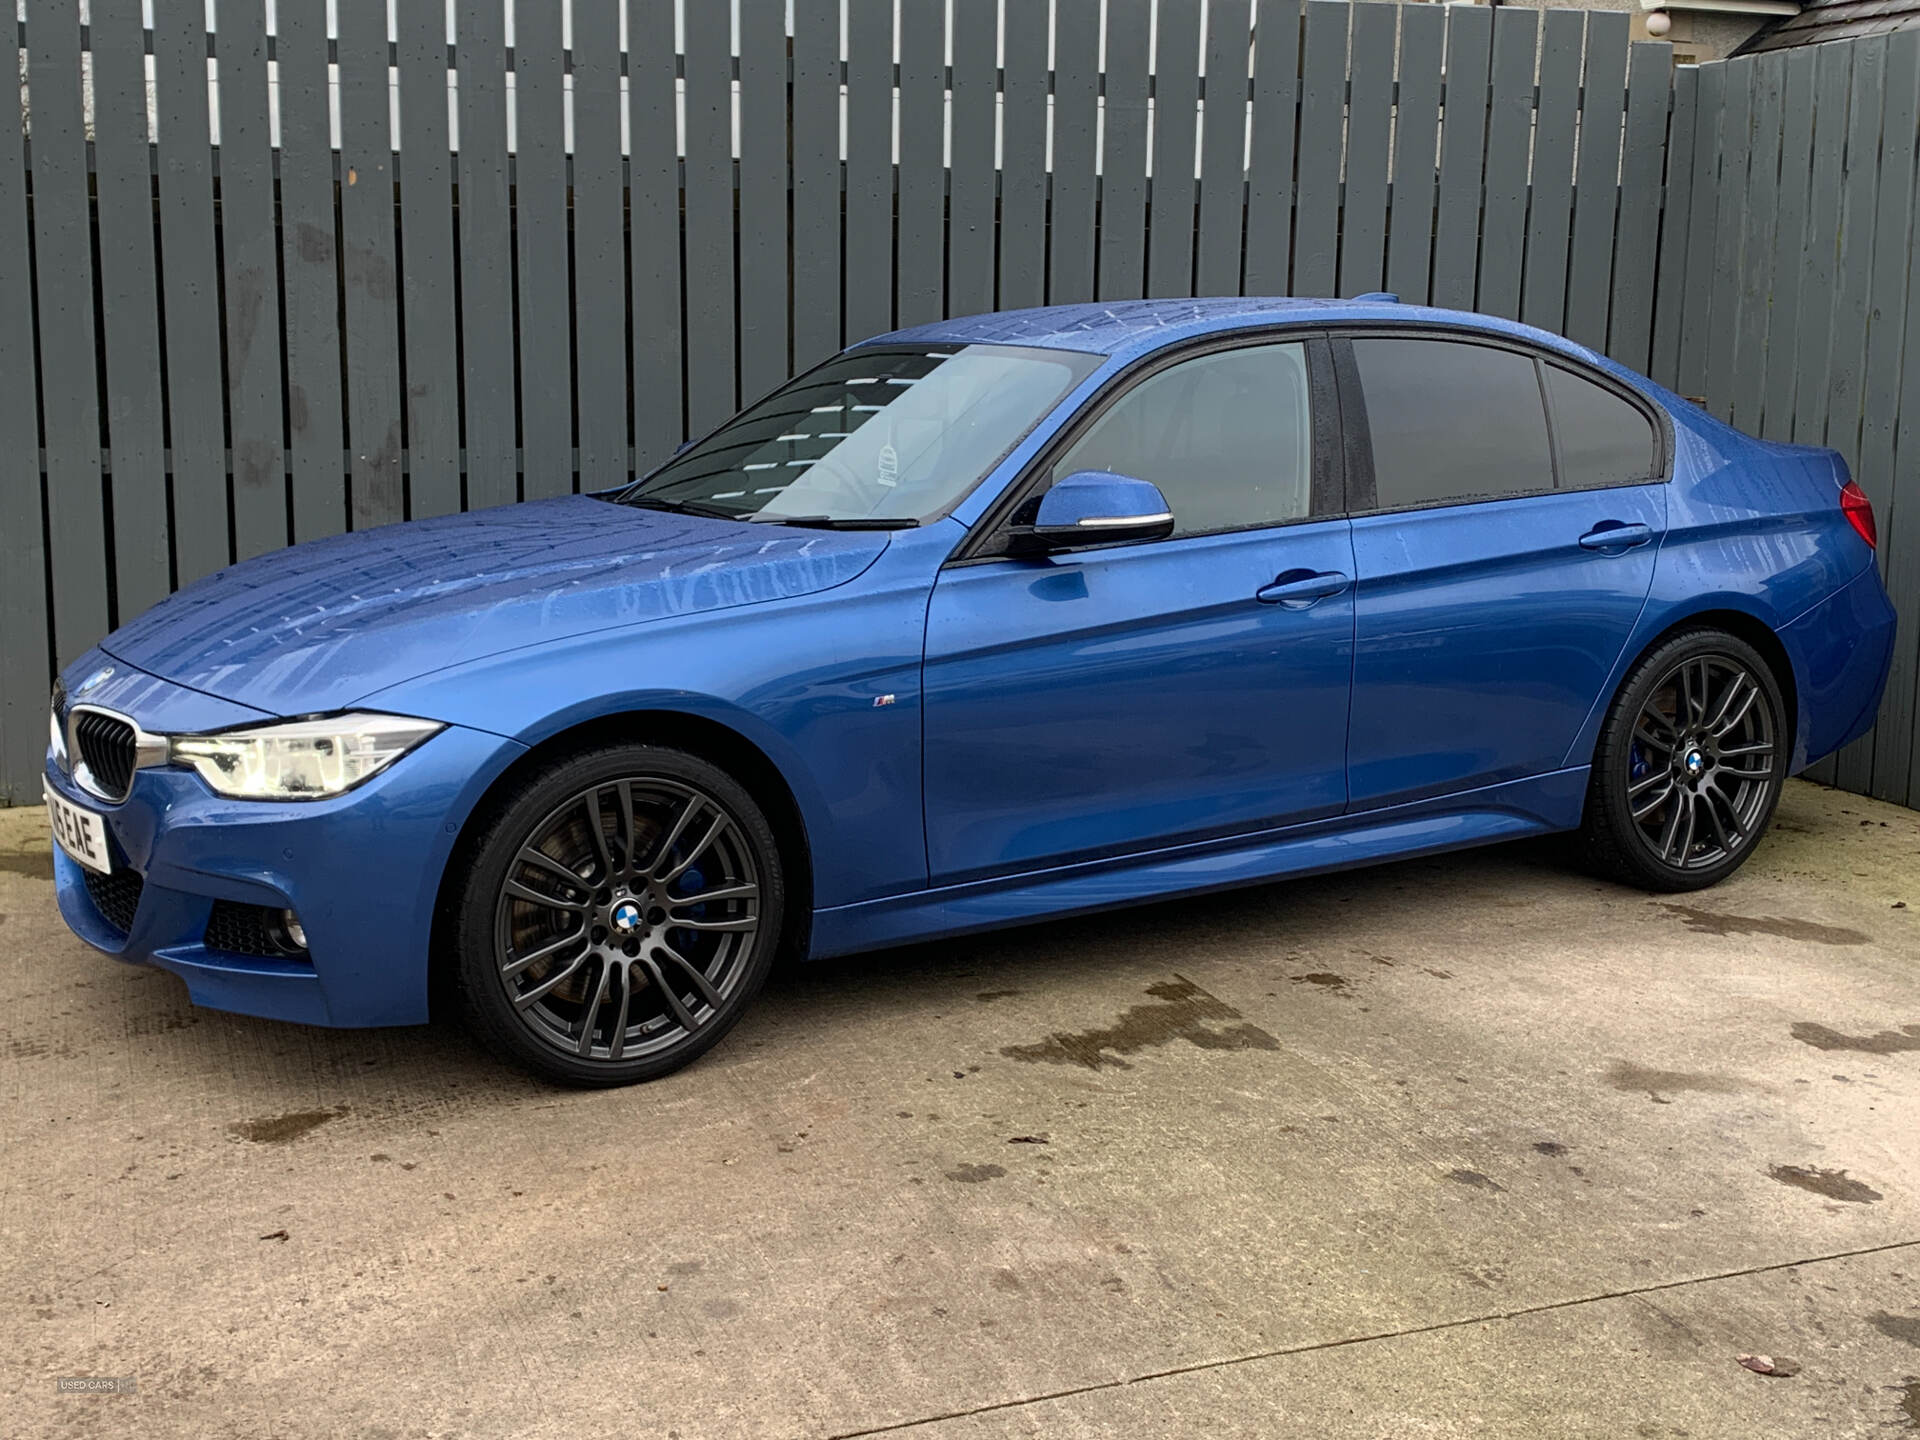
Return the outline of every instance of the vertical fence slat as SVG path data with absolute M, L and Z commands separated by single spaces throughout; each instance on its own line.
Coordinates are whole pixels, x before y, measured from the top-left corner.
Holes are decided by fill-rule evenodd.
M 458 353 L 453 265 L 453 222 L 446 25 L 442 7 L 402 6 L 397 9 L 401 144 L 400 178 L 402 287 L 407 385 L 405 404 L 410 515 L 417 519 L 461 510 Z
M 1337 294 L 1351 295 L 1380 289 L 1385 261 L 1389 150 L 1392 110 L 1397 7 L 1383 4 L 1355 5 L 1351 33 L 1348 134 Z
M 163 303 L 173 514 L 189 521 L 174 530 L 175 580 L 182 586 L 230 563 L 218 296 L 209 132 L 206 34 L 200 12 L 190 6 L 170 13 L 154 35 Z M 334 469 L 341 469 L 340 435 L 334 431 Z M 332 202 L 327 203 L 327 234 L 331 259 Z
M 1743 205 L 1746 232 L 1741 254 L 1736 324 L 1739 339 L 1733 355 L 1733 375 L 1730 393 L 1730 421 L 1744 430 L 1757 431 L 1761 415 L 1768 336 L 1774 228 L 1777 219 L 1782 108 L 1785 57 L 1776 53 L 1756 58 L 1752 81 L 1752 140 Z
M 1473 308 L 1508 318 L 1519 317 L 1525 243 L 1529 144 L 1533 121 L 1534 74 L 1538 12 L 1504 7 L 1495 12 L 1492 51 L 1492 83 L 1486 147 L 1486 184 L 1476 302 Z
M 1596 11 L 1588 13 L 1571 252 L 1567 280 L 1566 335 L 1596 350 L 1606 349 L 1620 183 L 1619 178 L 1628 56 L 1628 15 Z
M 1290 273 L 1301 0 L 1260 0 L 1256 18 L 1245 249 L 1242 288 L 1249 295 L 1276 295 L 1288 292 Z
M 1009 309 L 1041 305 L 1045 294 L 1046 161 L 1049 16 L 1046 5 L 1008 6 L 1004 15 L 1003 100 L 1000 191 L 998 308 Z
M 945 178 L 942 153 L 945 118 L 944 89 L 944 6 L 941 0 L 902 0 L 899 15 L 900 62 L 897 278 L 897 325 L 904 327 L 939 319 L 943 312 L 943 247 Z
M 75 657 L 108 630 L 105 514 L 101 482 L 98 398 L 94 347 L 95 319 L 78 12 L 67 0 L 33 0 L 28 13 L 29 68 L 33 78 L 32 146 L 33 210 L 50 564 L 57 657 L 63 663 Z
M 548 497 L 572 491 L 571 336 L 568 279 L 562 13 L 558 4 L 515 5 L 514 206 L 522 482 L 524 499 Z M 734 386 L 732 332 L 732 183 L 730 141 L 726 141 L 724 243 L 717 229 L 709 239 L 716 251 L 701 253 L 704 264 L 724 269 L 724 283 L 705 299 L 722 354 L 696 346 L 721 414 L 730 413 Z M 695 87 L 696 73 L 705 81 L 707 72 L 689 58 L 687 116 L 690 163 L 696 131 L 704 136 L 710 87 Z M 731 114 L 725 96 L 730 61 L 722 61 L 722 114 Z M 689 17 L 687 50 L 694 51 L 694 35 L 707 33 Z M 705 15 L 715 7 L 701 6 L 695 12 Z
M 1661 217 L 1661 192 L 1666 160 L 1666 124 L 1672 81 L 1671 46 L 1664 42 L 1638 42 L 1630 48 L 1618 215 L 1612 261 L 1612 285 L 1607 354 L 1631 368 L 1647 373 L 1651 362 L 1652 311 Z
M 393 224 L 394 190 L 391 148 L 386 8 L 382 0 L 340 0 L 338 22 L 342 267 L 345 317 L 346 401 L 350 447 L 349 493 L 353 529 L 363 529 L 405 518 Z
M 1904 414 L 1910 444 L 1920 403 L 1920 297 L 1912 288 L 1920 282 L 1920 236 L 1914 233 L 1916 134 L 1920 129 L 1920 29 L 1894 34 L 1887 55 L 1881 186 L 1876 231 L 1859 476 L 1875 506 L 1882 536 L 1878 555 L 1897 614 L 1896 643 L 1884 699 L 1874 733 L 1870 792 L 1895 803 L 1908 803 L 1915 717 L 1916 626 L 1920 626 L 1920 493 L 1911 488 L 1920 472 L 1911 449 L 1905 451 L 1906 480 L 1902 483 L 1898 442 Z M 1902 408 L 1903 368 L 1906 376 L 1906 411 Z
M 1679 296 L 1680 330 L 1678 353 L 1678 383 L 1684 394 L 1705 395 L 1708 335 L 1717 224 L 1721 124 L 1725 87 L 1725 66 L 1707 66 L 1700 70 L 1692 141 L 1694 154 L 1683 289 Z
M 676 66 L 673 0 L 634 0 L 629 9 L 629 97 L 631 204 L 632 361 L 636 470 L 643 472 L 666 460 L 686 435 L 684 375 L 680 173 L 676 133 Z M 809 123 L 813 128 L 804 173 L 810 183 L 795 194 L 796 279 L 809 302 L 802 365 L 814 362 L 839 347 L 838 26 L 804 25 Z M 463 161 L 467 132 L 462 112 Z M 813 147 L 830 146 L 831 158 Z M 469 437 L 473 398 L 469 390 Z
M 218 92 L 221 123 L 219 220 L 224 274 L 234 545 L 237 560 L 287 544 L 286 489 L 282 415 L 281 323 L 269 113 L 264 3 L 223 6 L 218 34 Z
M 1785 58 L 1779 192 L 1771 265 L 1772 284 L 1760 435 L 1772 440 L 1791 440 L 1798 366 L 1799 298 L 1803 270 L 1802 253 L 1810 195 L 1816 50 L 1811 47 L 1791 50 Z
M 38 780 L 47 743 L 46 711 L 52 666 L 49 652 L 39 448 L 39 393 L 33 341 L 32 284 L 22 108 L 10 103 L 0 115 L 0 433 L 12 438 L 0 448 L 0 801 L 26 804 L 38 798 Z
M 281 257 L 286 351 L 289 464 L 292 486 L 294 539 L 305 540 L 338 533 L 346 524 L 343 402 L 339 321 L 334 166 L 329 120 L 329 46 L 323 9 L 290 5 L 276 19 L 280 132 Z M 188 515 L 182 496 L 180 440 L 174 433 L 176 515 Z M 171 301 L 172 257 L 169 251 L 167 296 Z M 168 327 L 169 370 L 173 348 L 171 315 Z M 506 399 L 510 425 L 511 388 Z
M 1292 294 L 1307 296 L 1333 296 L 1337 285 L 1338 215 L 1343 144 L 1348 27 L 1351 6 L 1336 0 L 1306 0 L 1297 195 L 1295 213 Z
M 1211 0 L 1206 18 L 1206 96 L 1201 117 L 1201 163 L 1195 294 L 1206 295 L 1235 295 L 1240 292 L 1245 191 L 1244 161 L 1247 139 L 1248 42 L 1250 14 L 1249 0 Z
M 1444 97 L 1431 302 L 1440 306 L 1470 310 L 1474 304 L 1482 213 L 1482 184 L 1494 11 L 1487 9 L 1449 6 L 1447 17 L 1447 64 Z
M 1145 284 L 1146 167 L 1148 122 L 1149 7 L 1144 4 L 1109 6 L 1107 16 L 1102 174 L 1100 188 L 1097 295 L 1101 299 L 1124 299 L 1143 295 Z
M 1797 339 L 1797 366 L 1792 437 L 1797 443 L 1825 444 L 1828 409 L 1836 278 L 1849 87 L 1852 53 L 1848 46 L 1819 46 L 1816 57 L 1812 179 L 1809 200 Z
M 1657 288 L 1652 327 L 1652 349 L 1649 374 L 1663 385 L 1677 387 L 1681 311 L 1690 220 L 1694 142 L 1698 105 L 1698 69 L 1686 66 L 1673 73 L 1673 100 L 1666 133 L 1664 213 L 1660 228 Z
M 1700 392 L 1707 396 L 1710 412 L 1725 421 L 1731 416 L 1734 358 L 1738 348 L 1738 296 L 1743 247 L 1749 227 L 1743 206 L 1750 172 L 1752 95 L 1755 61 L 1749 56 L 1726 62 L 1720 128 L 1720 169 L 1717 186 L 1719 212 L 1727 216 L 1714 248 L 1709 309 L 1712 332 L 1706 344 L 1706 373 Z
M 460 300 L 467 505 L 472 509 L 507 503 L 519 498 L 514 379 L 513 264 L 506 133 L 504 18 L 499 0 L 461 0 L 456 31 L 459 112 L 458 143 Z M 673 371 L 678 377 L 680 361 L 676 352 Z
M 1875 220 L 1882 161 L 1882 122 L 1885 94 L 1887 35 L 1873 35 L 1854 42 L 1846 160 L 1842 186 L 1841 247 L 1838 261 L 1826 443 L 1840 453 L 1858 482 L 1878 486 L 1880 476 L 1861 476 L 1860 445 L 1870 309 Z M 1836 783 L 1851 791 L 1866 791 L 1872 779 L 1873 739 L 1871 732 L 1843 748 L 1835 758 Z
M 892 8 L 890 0 L 848 0 L 848 49 L 846 119 L 845 270 L 845 341 L 851 344 L 892 328 L 893 258 L 892 107 Z M 688 302 L 690 322 L 698 314 L 690 288 Z
M 1094 295 L 1095 221 L 1097 170 L 1100 0 L 1057 0 L 1055 15 L 1055 60 L 1051 221 L 1049 229 L 1047 301 L 1053 305 L 1089 301 Z
M 141 0 L 95 0 L 91 12 L 101 302 L 107 424 L 111 447 L 113 536 L 118 621 L 131 619 L 164 597 L 170 588 L 170 560 L 154 237 L 155 229 Z
M 573 0 L 573 173 L 572 194 L 574 278 L 573 335 L 578 437 L 578 489 L 591 492 L 621 483 L 628 476 L 626 299 L 623 180 L 620 149 L 619 17 L 616 0 Z M 784 276 L 785 200 L 784 135 L 780 136 L 781 248 L 779 271 Z M 779 307 L 780 337 L 776 380 L 785 376 L 784 296 Z M 742 246 L 749 245 L 751 207 L 743 174 Z M 412 492 L 417 514 L 419 505 L 419 471 L 415 468 Z M 403 149 L 403 175 L 412 173 Z M 784 73 L 780 109 L 784 128 Z M 412 256 L 410 230 L 405 251 Z
M 995 128 L 997 109 L 996 0 L 954 0 L 951 198 L 948 231 L 947 310 L 952 315 L 979 314 L 993 309 L 995 268 L 995 219 L 996 199 Z
M 741 401 L 753 401 L 785 380 L 791 372 L 788 359 L 788 151 L 787 40 L 783 0 L 742 0 L 740 15 L 740 185 Z M 936 228 L 931 249 L 938 256 L 940 239 Z
M 1187 296 L 1193 294 L 1193 246 L 1200 9 L 1198 0 L 1160 0 L 1155 44 L 1152 167 L 1147 245 L 1147 295 L 1155 297 Z
M 1407 5 L 1400 7 L 1399 74 L 1395 111 L 1391 219 L 1385 286 L 1408 304 L 1429 303 L 1437 175 L 1438 120 L 1446 11 L 1443 6 Z
M 841 171 L 840 152 L 841 78 L 839 6 L 800 5 L 794 14 L 792 127 L 793 291 L 793 354 L 795 370 L 804 370 L 841 348 Z M 670 13 L 666 14 L 664 55 L 641 53 L 637 40 L 631 44 L 630 69 L 648 68 L 652 91 L 667 108 L 652 128 L 672 134 L 673 57 Z M 678 409 L 678 257 L 676 200 L 672 259 L 676 346 L 672 354 L 676 416 Z M 639 244 L 640 104 L 636 80 L 633 154 L 636 180 L 635 252 L 638 265 Z M 674 171 L 671 143 L 665 155 L 647 158 L 648 173 Z M 664 3 L 670 12 L 671 0 L 648 0 L 655 9 Z M 636 274 L 636 308 L 640 304 Z

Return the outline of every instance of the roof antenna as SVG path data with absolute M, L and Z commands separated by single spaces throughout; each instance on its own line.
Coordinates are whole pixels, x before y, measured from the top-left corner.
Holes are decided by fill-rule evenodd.
M 1389 304 L 1400 304 L 1400 298 L 1397 293 L 1380 291 L 1362 293 L 1353 298 L 1356 303 L 1363 302 Z

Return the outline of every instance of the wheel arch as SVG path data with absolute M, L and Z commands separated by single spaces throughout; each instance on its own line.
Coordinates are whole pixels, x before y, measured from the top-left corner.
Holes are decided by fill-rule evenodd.
M 451 968 L 440 938 L 450 931 L 441 921 L 454 902 L 455 880 L 483 823 L 532 771 L 569 755 L 607 744 L 641 742 L 681 749 L 719 765 L 749 789 L 764 808 L 786 866 L 787 913 L 783 923 L 782 954 L 804 957 L 810 940 L 813 892 L 812 845 L 803 809 L 786 774 L 767 752 L 741 731 L 709 716 L 662 708 L 643 708 L 606 713 L 560 727 L 529 746 L 491 780 L 461 821 L 437 887 L 429 1007 L 439 1014 Z
M 1780 687 L 1788 728 L 1787 754 L 1796 757 L 1803 728 L 1800 707 L 1800 685 L 1790 654 L 1774 628 L 1763 618 L 1749 610 L 1717 603 L 1673 617 L 1631 651 L 1624 651 L 1602 704 L 1597 704 L 1582 737 L 1580 753 L 1590 759 L 1600 731 L 1633 672 L 1649 654 L 1681 632 L 1699 629 L 1720 629 L 1750 644 L 1767 663 Z

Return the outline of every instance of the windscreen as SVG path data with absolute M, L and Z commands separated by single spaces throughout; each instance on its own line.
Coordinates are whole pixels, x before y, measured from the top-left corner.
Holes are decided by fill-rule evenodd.
M 864 348 L 843 354 L 788 384 L 617 497 L 622 502 L 764 521 L 914 523 L 940 515 L 965 495 L 1080 381 L 1097 367 L 1102 357 L 1078 352 L 992 345 L 934 346 Z

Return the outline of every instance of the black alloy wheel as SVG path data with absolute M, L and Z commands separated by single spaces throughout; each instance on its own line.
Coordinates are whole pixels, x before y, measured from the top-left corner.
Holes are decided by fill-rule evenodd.
M 1589 855 L 1603 871 L 1632 884 L 1659 891 L 1682 891 L 1711 885 L 1737 869 L 1763 834 L 1777 803 L 1788 765 L 1786 716 L 1778 683 L 1768 663 L 1746 642 L 1723 632 L 1700 630 L 1677 635 L 1645 658 L 1632 672 L 1603 728 L 1592 774 L 1584 831 Z
M 571 758 L 533 777 L 497 816 L 481 839 L 456 922 L 461 994 L 470 1025 L 491 1048 L 551 1079 L 582 1085 L 617 1085 L 657 1077 L 686 1064 L 714 1044 L 736 1020 L 764 980 L 779 940 L 784 908 L 783 872 L 773 830 L 752 798 L 732 777 L 701 757 L 659 747 L 619 746 Z

